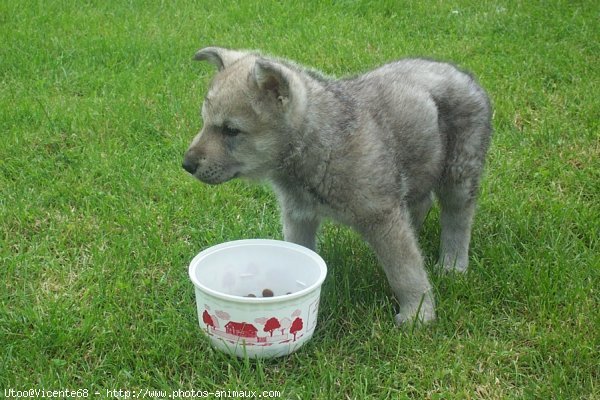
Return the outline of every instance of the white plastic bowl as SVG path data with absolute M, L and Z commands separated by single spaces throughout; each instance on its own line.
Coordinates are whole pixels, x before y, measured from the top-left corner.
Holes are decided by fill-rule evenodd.
M 311 338 L 316 325 L 321 287 L 326 275 L 326 264 L 318 254 L 304 247 L 292 243 L 274 240 L 252 239 L 227 242 L 204 250 L 193 259 L 189 267 L 189 275 L 194 285 L 200 327 L 215 348 L 240 357 L 267 358 L 287 355 L 298 349 Z M 274 297 L 262 297 L 264 289 L 273 291 Z M 257 297 L 245 297 L 250 294 Z

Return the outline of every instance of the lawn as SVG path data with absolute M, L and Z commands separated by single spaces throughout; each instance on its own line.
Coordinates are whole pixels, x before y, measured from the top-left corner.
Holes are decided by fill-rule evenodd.
M 169 394 L 145 393 L 147 398 L 169 398 L 170 391 L 279 391 L 283 399 L 523 398 L 600 399 L 600 128 L 600 7 L 593 1 L 518 2 L 508 1 L 415 2 L 375 1 L 288 2 L 276 1 L 5 1 L 0 2 L 0 367 L 0 394 L 9 397 L 28 389 L 76 390 L 93 398 L 118 398 L 118 390 L 163 390 Z M 470 271 L 464 275 L 443 275 L 435 266 L 439 236 L 438 211 L 430 213 L 420 239 L 439 305 L 437 323 L 421 329 L 396 329 L 392 320 L 397 306 L 372 252 L 355 233 L 342 226 L 326 223 L 319 234 L 319 251 L 330 269 L 323 287 L 319 325 L 311 342 L 287 358 L 263 361 L 236 359 L 212 350 L 200 331 L 187 266 L 193 255 L 208 246 L 237 238 L 282 238 L 277 203 L 269 188 L 236 180 L 214 188 L 198 183 L 180 168 L 183 152 L 202 124 L 198 109 L 215 68 L 191 60 L 196 49 L 213 44 L 235 48 L 259 49 L 340 76 L 356 74 L 405 55 L 450 60 L 476 74 L 493 99 L 495 130 L 473 232 Z

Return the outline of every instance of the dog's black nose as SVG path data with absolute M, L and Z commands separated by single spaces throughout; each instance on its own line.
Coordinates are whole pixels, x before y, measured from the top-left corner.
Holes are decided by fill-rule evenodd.
M 196 172 L 198 165 L 198 163 L 189 159 L 186 157 L 183 162 L 182 165 L 182 166 L 185 170 L 191 174 L 193 174 Z

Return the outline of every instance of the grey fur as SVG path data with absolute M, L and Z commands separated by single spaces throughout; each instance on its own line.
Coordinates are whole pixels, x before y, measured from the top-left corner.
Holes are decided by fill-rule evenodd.
M 486 94 L 470 75 L 449 64 L 421 59 L 406 59 L 390 63 L 357 77 L 335 80 L 287 61 L 263 56 L 257 53 L 211 47 L 199 51 L 195 57 L 213 64 L 220 70 L 212 82 L 202 108 L 204 126 L 185 154 L 183 167 L 199 179 L 210 184 L 218 184 L 236 177 L 266 180 L 271 183 L 280 201 L 285 239 L 314 249 L 317 230 L 323 218 L 331 218 L 355 228 L 374 249 L 400 305 L 396 320 L 399 324 L 416 317 L 425 323 L 435 318 L 434 299 L 417 242 L 417 236 L 435 194 L 442 208 L 440 263 L 448 270 L 466 271 L 470 234 L 479 182 L 491 136 L 491 108 Z

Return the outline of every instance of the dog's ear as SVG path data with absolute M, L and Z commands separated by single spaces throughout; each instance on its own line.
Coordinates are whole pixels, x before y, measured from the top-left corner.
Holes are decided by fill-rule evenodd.
M 243 52 L 216 47 L 208 47 L 197 51 L 194 57 L 194 60 L 201 61 L 206 61 L 216 66 L 218 69 L 220 71 L 224 69 L 246 55 L 247 53 Z
M 290 78 L 284 69 L 277 64 L 263 59 L 258 59 L 255 64 L 252 73 L 256 84 L 259 89 L 264 92 L 270 97 L 285 105 L 290 101 Z

